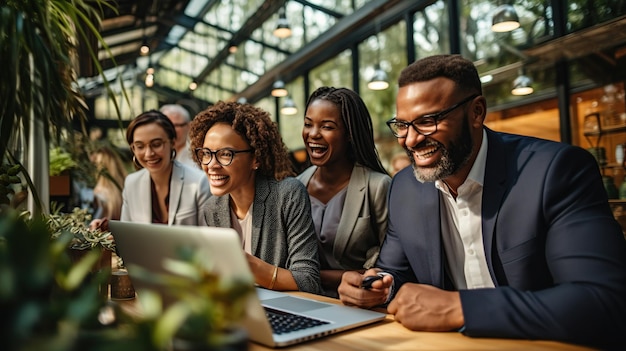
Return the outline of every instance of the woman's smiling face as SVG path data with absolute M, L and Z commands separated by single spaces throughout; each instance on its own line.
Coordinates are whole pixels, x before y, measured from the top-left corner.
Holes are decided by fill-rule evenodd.
M 350 147 L 345 126 L 343 122 L 339 108 L 334 103 L 322 99 L 318 99 L 311 102 L 306 110 L 302 135 L 305 146 L 312 164 L 318 166 L 323 166 L 335 162 L 345 162 Z
M 234 154 L 231 165 L 223 166 L 217 162 L 215 154 L 208 165 L 202 165 L 202 168 L 207 175 L 209 180 L 212 194 L 216 196 L 221 196 L 249 188 L 250 186 L 254 187 L 255 167 L 258 167 L 253 152 L 243 152 Z M 240 135 L 232 129 L 231 125 L 224 123 L 216 123 L 207 132 L 204 139 L 203 148 L 207 148 L 213 151 L 226 148 L 232 149 L 238 151 L 252 149 L 247 141 Z
M 145 168 L 151 173 L 158 173 L 167 170 L 168 172 L 172 161 L 172 142 L 163 128 L 156 123 L 147 123 L 136 128 L 133 134 L 133 142 L 131 146 L 134 155 L 141 166 Z

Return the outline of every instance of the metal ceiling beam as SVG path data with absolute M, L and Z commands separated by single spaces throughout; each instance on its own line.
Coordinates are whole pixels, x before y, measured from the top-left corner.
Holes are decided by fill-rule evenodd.
M 278 11 L 278 9 L 284 5 L 285 0 L 266 0 L 259 8 L 255 14 L 247 19 L 247 20 L 240 29 L 236 32 L 231 40 L 231 43 L 237 45 L 251 37 L 253 31 L 262 26 L 264 22 Z M 220 64 L 227 59 L 230 54 L 228 45 L 225 45 L 217 54 L 199 75 L 198 74 L 197 81 L 202 81 L 214 70 L 218 68 Z
M 402 17 L 404 13 L 419 10 L 436 1 L 433 0 L 424 0 L 420 1 L 410 0 L 373 0 L 350 15 L 346 16 L 332 27 L 325 33 L 306 45 L 300 50 L 267 72 L 255 83 L 247 88 L 239 94 L 233 96 L 233 101 L 242 97 L 253 103 L 267 96 L 275 80 L 279 76 L 287 83 L 352 46 L 355 42 L 359 42 L 376 33 L 376 22 L 379 21 L 381 30 L 387 27 Z

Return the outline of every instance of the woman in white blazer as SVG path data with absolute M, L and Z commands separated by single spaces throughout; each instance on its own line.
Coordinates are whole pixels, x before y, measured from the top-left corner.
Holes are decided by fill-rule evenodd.
M 151 110 L 140 115 L 133 120 L 127 128 L 126 137 L 133 154 L 133 163 L 138 170 L 127 177 L 124 184 L 121 220 L 148 223 L 195 225 L 202 223 L 201 209 L 205 206 L 211 194 L 207 178 L 202 171 L 185 165 L 175 160 L 176 153 L 174 145 L 176 136 L 175 126 L 162 112 Z
M 320 254 L 321 279 L 324 295 L 338 297 L 337 290 L 344 270 L 364 270 L 373 266 L 376 260 L 387 229 L 387 194 L 391 179 L 380 160 L 374 143 L 372 123 L 369 112 L 360 96 L 350 89 L 343 88 L 321 87 L 310 96 L 306 106 L 302 136 L 312 166 L 297 177 L 307 188 L 310 198 Z

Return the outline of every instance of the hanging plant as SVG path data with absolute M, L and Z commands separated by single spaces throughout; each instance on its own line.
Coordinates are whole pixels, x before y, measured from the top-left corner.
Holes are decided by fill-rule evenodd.
M 0 2 L 0 65 L 4 69 L 0 85 L 0 157 L 9 159 L 13 163 L 24 163 L 25 147 L 32 139 L 31 130 L 41 131 L 45 143 L 50 144 L 50 140 L 54 137 L 58 146 L 61 139 L 66 138 L 66 142 L 73 143 L 73 133 L 85 134 L 86 104 L 78 88 L 77 57 L 80 50 L 81 59 L 90 61 L 96 73 L 106 78 L 98 59 L 98 45 L 110 52 L 99 32 L 101 16 L 105 7 L 115 11 L 113 3 L 103 0 L 8 0 Z M 24 173 L 26 181 L 35 193 L 31 180 L 33 174 Z M 112 95 L 107 78 L 103 80 L 108 93 Z M 113 101 L 119 117 L 118 102 Z

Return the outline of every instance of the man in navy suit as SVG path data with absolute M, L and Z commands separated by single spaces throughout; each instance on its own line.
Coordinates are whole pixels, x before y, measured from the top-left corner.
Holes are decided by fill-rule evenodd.
M 367 308 L 388 303 L 388 312 L 394 314 L 396 320 L 411 330 L 434 331 L 462 331 L 466 336 L 555 340 L 609 348 L 626 348 L 626 241 L 610 210 L 598 166 L 591 154 L 579 147 L 523 136 L 494 132 L 483 125 L 487 109 L 478 74 L 472 62 L 457 55 L 440 55 L 421 59 L 404 69 L 400 75 L 396 117 L 387 123 L 413 164 L 394 176 L 389 195 L 389 228 L 375 268 L 364 273 L 346 272 L 339 288 L 340 298 L 344 304 Z M 383 276 L 368 289 L 361 286 L 364 276 Z

